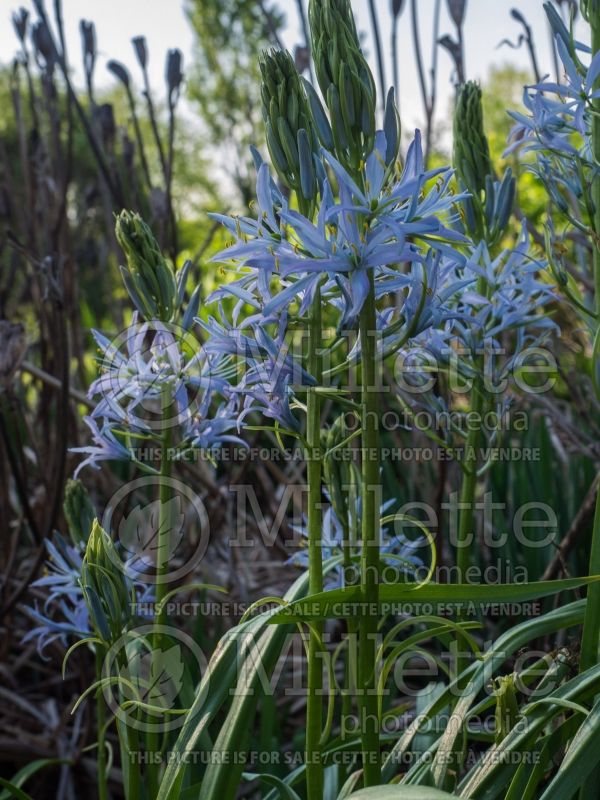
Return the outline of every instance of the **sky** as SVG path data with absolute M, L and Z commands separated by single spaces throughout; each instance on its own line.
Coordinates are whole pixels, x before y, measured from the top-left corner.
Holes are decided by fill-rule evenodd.
M 134 76 L 139 76 L 139 69 L 134 57 L 130 39 L 136 35 L 146 35 L 150 54 L 149 72 L 152 87 L 160 98 L 164 92 L 164 55 L 169 48 L 178 47 L 183 53 L 184 63 L 189 65 L 193 58 L 194 37 L 184 11 L 185 0 L 63 0 L 67 45 L 75 72 L 76 83 L 82 85 L 81 53 L 79 19 L 94 20 L 96 27 L 99 54 L 96 70 L 96 86 L 108 87 L 116 80 L 105 68 L 110 57 L 122 61 Z M 510 15 L 510 9 L 516 6 L 529 22 L 534 32 L 541 74 L 552 71 L 548 32 L 542 0 L 467 0 L 465 31 L 466 50 L 465 55 L 467 77 L 484 82 L 492 65 L 510 62 L 529 71 L 530 63 L 524 47 L 516 50 L 498 46 L 502 39 L 517 40 L 522 28 Z M 410 0 L 406 0 L 399 23 L 400 103 L 404 131 L 424 122 L 411 36 Z M 32 10 L 32 0 L 0 0 L 0 63 L 8 63 L 17 51 L 17 42 L 10 20 L 11 12 L 21 5 Z M 449 55 L 440 47 L 437 85 L 439 116 L 446 116 L 453 91 L 451 78 L 452 64 Z M 267 7 L 275 3 L 285 14 L 287 26 L 283 36 L 284 44 L 291 49 L 302 40 L 296 0 L 264 0 Z M 425 66 L 428 73 L 431 52 L 433 11 L 436 0 L 417 0 Z M 366 33 L 364 48 L 373 55 L 368 0 L 352 0 L 359 28 Z M 384 51 L 389 55 L 390 19 L 390 0 L 376 0 Z M 447 12 L 446 0 L 442 0 L 441 35 L 455 33 Z M 184 101 L 182 111 L 191 121 L 194 116 L 194 108 Z M 385 64 L 387 85 L 392 81 L 391 60 L 388 56 Z M 52 0 L 46 0 L 47 8 L 52 8 Z

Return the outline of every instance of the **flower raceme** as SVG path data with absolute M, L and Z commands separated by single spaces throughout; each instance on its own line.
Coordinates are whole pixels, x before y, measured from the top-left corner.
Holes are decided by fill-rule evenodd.
M 342 308 L 340 327 L 353 327 L 365 300 L 369 284 L 369 272 L 373 273 L 377 298 L 407 288 L 407 274 L 401 265 L 413 262 L 425 263 L 428 249 L 463 259 L 455 246 L 468 240 L 455 229 L 454 205 L 461 197 L 452 194 L 449 184 L 452 174 L 450 169 L 425 170 L 419 131 L 409 149 L 404 168 L 397 174 L 394 163 L 386 164 L 386 138 L 383 131 L 378 131 L 373 149 L 361 170 L 360 179 L 355 179 L 333 155 L 324 151 L 321 158 L 336 179 L 339 200 L 335 199 L 332 184 L 328 178 L 323 181 L 316 219 L 310 219 L 293 209 L 277 189 L 264 162 L 259 165 L 257 179 L 257 219 L 216 216 L 235 237 L 232 245 L 214 256 L 214 261 L 237 261 L 238 279 L 220 288 L 211 299 L 221 298 L 229 294 L 266 316 L 286 310 L 294 302 L 299 302 L 299 316 L 309 308 L 318 285 L 327 302 L 338 301 Z M 272 292 L 275 276 L 280 291 Z
M 294 413 L 294 407 L 297 403 L 294 392 L 300 387 L 314 386 L 315 380 L 302 366 L 299 360 L 291 353 L 287 324 L 288 317 L 285 312 L 271 319 L 254 317 L 246 320 L 238 327 L 228 323 L 221 307 L 220 321 L 210 316 L 207 322 L 199 321 L 209 335 L 206 346 L 209 353 L 227 357 L 238 367 L 239 379 L 237 383 L 231 382 L 229 387 L 233 396 L 239 398 L 238 427 L 251 411 L 258 411 L 266 417 L 275 421 L 285 429 L 296 431 L 301 427 Z M 275 327 L 274 336 L 270 331 Z
M 524 226 L 516 245 L 493 256 L 485 240 L 472 248 L 464 265 L 448 271 L 443 280 L 439 293 L 444 294 L 444 286 L 453 287 L 458 279 L 462 291 L 449 290 L 443 323 L 426 329 L 402 350 L 400 357 L 403 368 L 403 400 L 413 407 L 447 414 L 444 398 L 435 394 L 435 374 L 451 367 L 455 372 L 453 384 L 464 383 L 465 389 L 473 384 L 474 379 L 482 380 L 498 396 L 506 394 L 507 381 L 529 353 L 534 354 L 558 328 L 544 308 L 556 299 L 554 286 L 538 276 L 545 265 L 531 255 L 530 237 Z M 506 336 L 510 336 L 510 348 L 506 346 Z
M 88 456 L 78 467 L 78 473 L 86 464 L 96 467 L 101 460 L 136 460 L 132 454 L 133 443 L 158 438 L 165 429 L 175 429 L 178 437 L 173 446 L 211 448 L 227 441 L 239 441 L 229 433 L 237 426 L 224 364 L 214 354 L 209 355 L 192 335 L 178 326 L 157 321 L 143 323 L 135 312 L 131 323 L 121 335 L 112 340 L 97 331 L 93 331 L 100 353 L 101 375 L 91 384 L 88 395 L 96 400 L 96 405 L 85 421 L 92 433 L 93 445 L 72 449 Z M 216 404 L 219 410 L 214 420 L 210 410 Z
M 548 214 L 545 233 L 548 259 L 555 276 L 572 304 L 589 322 L 592 303 L 573 283 L 563 266 L 563 254 L 572 251 L 571 257 L 584 274 L 589 270 L 591 262 L 586 249 L 569 245 L 570 227 L 593 241 L 597 224 L 594 220 L 598 205 L 595 189 L 600 179 L 600 166 L 592 151 L 593 123 L 597 115 L 596 106 L 599 100 L 600 51 L 589 57 L 590 48 L 574 39 L 553 7 L 546 2 L 545 9 L 555 37 L 556 48 L 564 73 L 564 82 L 556 83 L 547 80 L 524 89 L 525 113 L 509 112 L 516 123 L 511 131 L 507 153 L 518 149 L 524 155 L 532 152 L 534 159 L 525 160 L 526 167 L 539 179 L 546 191 L 554 214 Z
M 591 162 L 590 142 L 591 138 L 592 102 L 600 96 L 600 89 L 594 88 L 600 74 L 600 53 L 596 53 L 587 65 L 582 59 L 579 53 L 589 53 L 589 48 L 580 42 L 574 41 L 553 8 L 547 3 L 545 7 L 554 32 L 556 49 L 564 71 L 565 83 L 557 83 L 546 80 L 534 85 L 525 87 L 523 101 L 528 113 L 508 112 L 516 123 L 510 135 L 507 153 L 521 147 L 524 151 L 546 152 L 568 157 L 580 157 L 586 162 Z

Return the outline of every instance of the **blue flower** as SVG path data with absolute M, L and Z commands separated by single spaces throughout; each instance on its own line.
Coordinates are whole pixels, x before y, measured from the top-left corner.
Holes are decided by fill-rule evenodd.
M 214 260 L 239 261 L 239 269 L 250 269 L 235 282 L 220 288 L 213 299 L 231 295 L 267 315 L 283 311 L 295 300 L 300 299 L 302 314 L 309 307 L 318 284 L 328 299 L 339 298 L 342 306 L 342 326 L 354 325 L 369 289 L 369 271 L 373 272 L 378 296 L 406 285 L 407 279 L 399 265 L 426 258 L 418 243 L 461 259 L 454 245 L 468 241 L 455 228 L 452 207 L 462 197 L 452 195 L 449 188 L 452 171 L 447 169 L 425 171 L 419 132 L 409 149 L 404 169 L 399 176 L 385 162 L 386 136 L 381 131 L 377 134 L 375 146 L 363 169 L 361 187 L 331 154 L 323 151 L 323 160 L 332 169 L 338 184 L 339 202 L 335 201 L 329 181 L 324 179 L 316 221 L 310 220 L 278 199 L 267 180 L 265 163 L 259 167 L 257 186 L 260 216 L 257 220 L 220 218 L 236 238 L 233 245 L 214 256 Z M 272 294 L 269 282 L 276 273 L 281 279 L 279 292 Z
M 33 607 L 25 607 L 26 612 L 38 625 L 26 633 L 23 642 L 37 641 L 37 651 L 43 658 L 45 649 L 54 641 L 59 641 L 65 649 L 71 639 L 80 640 L 94 635 L 81 583 L 81 576 L 85 547 L 84 543 L 72 544 L 57 532 L 53 541 L 47 540 L 45 543 L 49 558 L 46 564 L 46 574 L 30 585 L 47 592 L 41 611 L 37 604 Z M 137 573 L 127 580 L 133 597 L 137 600 L 136 608 L 147 609 L 154 600 L 154 586 L 137 582 Z
M 471 378 L 480 373 L 482 354 L 494 355 L 493 361 L 486 364 L 486 377 L 498 385 L 510 372 L 526 349 L 540 346 L 558 327 L 545 311 L 545 307 L 556 299 L 554 286 L 539 277 L 547 265 L 530 255 L 530 238 L 524 225 L 515 247 L 505 249 L 493 258 L 486 243 L 482 242 L 472 250 L 465 264 L 450 266 L 443 279 L 449 293 L 445 307 L 445 320 L 441 327 L 432 326 L 413 339 L 412 347 L 424 349 L 442 369 L 452 361 L 464 376 Z M 503 338 L 507 335 L 511 336 L 510 351 L 506 350 Z M 425 358 L 424 366 L 431 367 L 430 359 Z M 458 280 L 462 291 L 453 290 Z M 444 296 L 443 286 L 439 293 Z M 405 354 L 412 348 L 406 347 Z
M 96 467 L 101 460 L 135 460 L 129 443 L 132 437 L 137 442 L 157 438 L 167 426 L 177 430 L 178 437 L 172 446 L 215 446 L 221 442 L 232 441 L 226 433 L 235 427 L 235 414 L 226 423 L 224 410 L 232 407 L 226 401 L 219 406 L 218 421 L 211 425 L 211 409 L 216 402 L 232 398 L 226 371 L 221 359 L 209 354 L 192 335 L 183 329 L 157 321 L 140 323 L 136 312 L 130 326 L 113 341 L 94 330 L 94 336 L 101 353 L 101 374 L 91 385 L 88 394 L 98 402 L 85 422 L 92 432 L 94 445 L 72 449 L 88 456 L 79 466 L 77 473 L 87 464 Z
M 596 54 L 587 68 L 570 50 L 562 37 L 557 35 L 555 39 L 557 51 L 565 71 L 566 83 L 544 82 L 524 88 L 523 102 L 529 114 L 508 112 L 516 122 L 509 138 L 510 143 L 506 155 L 519 147 L 526 151 L 546 151 L 565 157 L 583 157 L 590 165 L 593 161 L 590 148 L 592 109 L 592 102 L 600 96 L 600 89 L 593 89 L 600 73 L 600 53 Z
M 54 543 L 49 540 L 45 542 L 49 557 L 46 575 L 32 583 L 32 587 L 39 587 L 49 591 L 41 612 L 37 607 L 26 607 L 26 612 L 39 625 L 28 632 L 23 639 L 24 643 L 36 639 L 38 652 L 43 658 L 45 648 L 57 639 L 66 647 L 69 638 L 82 639 L 92 635 L 87 608 L 79 582 L 84 548 L 74 546 L 66 541 L 60 534 L 56 534 Z
M 82 453 L 88 457 L 80 463 L 75 471 L 74 475 L 75 479 L 81 470 L 87 465 L 99 470 L 99 462 L 107 460 L 131 460 L 131 451 L 117 439 L 108 422 L 104 420 L 101 428 L 93 417 L 86 416 L 82 419 L 91 431 L 93 444 L 82 447 L 71 448 L 71 452 Z
M 533 87 L 536 91 L 557 94 L 564 102 L 564 112 L 572 116 L 574 126 L 583 136 L 586 132 L 586 125 L 585 114 L 590 111 L 593 100 L 600 97 L 600 89 L 593 89 L 600 74 L 600 52 L 596 53 L 592 59 L 590 65 L 586 68 L 579 59 L 575 60 L 569 51 L 565 42 L 560 36 L 556 36 L 555 40 L 557 51 L 564 68 L 566 83 L 560 83 L 544 81 Z
M 287 430 L 299 430 L 299 423 L 291 409 L 296 402 L 295 392 L 301 387 L 314 385 L 314 378 L 308 374 L 290 351 L 290 342 L 287 335 L 287 313 L 277 316 L 248 318 L 239 327 L 228 324 L 222 312 L 220 322 L 211 316 L 207 322 L 199 321 L 209 335 L 206 345 L 207 352 L 229 357 L 238 368 L 239 382 L 230 384 L 231 393 L 242 401 L 238 421 L 238 427 L 250 413 L 257 411 L 280 424 Z M 276 329 L 274 338 L 267 330 L 274 325 Z

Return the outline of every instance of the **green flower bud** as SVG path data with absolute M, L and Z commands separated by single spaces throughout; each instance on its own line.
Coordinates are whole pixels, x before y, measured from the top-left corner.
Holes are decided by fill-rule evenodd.
M 117 217 L 115 228 L 116 237 L 125 255 L 127 264 L 121 267 L 122 276 L 128 292 L 137 309 L 145 319 L 158 319 L 164 322 L 171 321 L 177 309 L 177 287 L 174 272 L 162 254 L 157 242 L 150 229 L 139 214 L 124 210 Z
M 72 541 L 76 544 L 86 542 L 90 534 L 96 513 L 88 493 L 81 481 L 69 479 L 66 485 L 63 509 Z
M 580 4 L 581 12 L 586 21 L 591 24 L 593 21 L 597 21 L 600 17 L 600 0 L 581 0 Z
M 469 80 L 459 88 L 456 105 L 453 130 L 454 144 L 453 161 L 458 177 L 473 195 L 478 195 L 485 190 L 486 177 L 493 174 L 489 151 L 488 142 L 484 131 L 481 98 L 481 90 L 477 83 Z
M 272 163 L 283 183 L 296 192 L 300 206 L 316 200 L 317 188 L 313 156 L 319 148 L 305 91 L 291 55 L 286 51 L 271 50 L 262 54 L 259 64 L 262 78 L 261 91 L 263 119 L 265 123 L 267 143 Z
M 515 673 L 505 676 L 501 676 L 493 680 L 493 693 L 496 699 L 495 718 L 495 738 L 496 744 L 499 744 L 510 732 L 517 724 L 520 716 L 519 706 L 517 698 L 516 675 Z
M 373 76 L 362 52 L 349 0 L 309 0 L 309 17 L 312 50 L 318 83 L 330 113 L 336 156 L 350 171 L 357 172 L 374 146 L 376 93 Z
M 104 531 L 96 519 L 93 523 L 82 565 L 81 584 L 91 621 L 97 635 L 105 642 L 114 642 L 121 636 L 131 616 L 131 596 L 129 583 L 120 565 L 120 560 L 110 536 Z

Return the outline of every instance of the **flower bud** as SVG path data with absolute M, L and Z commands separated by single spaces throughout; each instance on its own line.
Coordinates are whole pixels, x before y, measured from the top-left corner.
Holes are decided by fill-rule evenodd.
M 113 73 L 118 80 L 128 89 L 130 85 L 130 76 L 128 71 L 122 63 L 115 60 L 110 60 L 107 64 L 107 69 Z
M 96 515 L 96 513 L 88 493 L 81 481 L 70 479 L 66 483 L 63 509 L 71 538 L 74 544 L 84 543 L 88 540 Z
M 53 39 L 47 24 L 44 20 L 40 20 L 33 25 L 31 32 L 31 36 L 37 58 L 43 58 L 46 67 L 51 73 L 58 59 Z
M 137 59 L 142 69 L 145 69 L 147 65 L 147 53 L 146 40 L 144 36 L 138 36 L 131 39 Z
M 103 530 L 98 521 L 94 520 L 83 560 L 81 575 L 81 585 L 91 621 L 97 635 L 105 642 L 114 642 L 121 636 L 131 614 L 131 595 L 127 579 L 119 565 L 120 561 L 110 536 Z
M 21 7 L 17 12 L 13 12 L 12 17 L 13 26 L 20 41 L 23 45 L 26 37 L 28 25 L 29 13 L 25 8 Z
M 83 57 L 86 64 L 91 61 L 92 65 L 96 58 L 96 36 L 94 23 L 86 20 L 80 20 L 80 31 L 82 43 Z
M 264 53 L 260 59 L 262 110 L 267 136 L 267 143 L 272 162 L 282 181 L 297 194 L 300 205 L 313 201 L 317 194 L 317 184 L 312 155 L 317 151 L 317 141 L 305 92 L 291 55 L 286 51 L 272 50 Z
M 485 190 L 486 176 L 494 174 L 490 159 L 488 142 L 484 131 L 481 98 L 481 90 L 477 83 L 469 81 L 459 87 L 454 118 L 454 151 L 453 155 L 454 167 L 459 178 L 473 195 L 478 195 Z
M 184 77 L 182 69 L 182 52 L 178 49 L 170 49 L 167 54 L 165 72 L 165 78 L 167 86 L 167 90 L 170 104 L 173 104 L 182 83 Z
M 583 16 L 587 21 L 591 23 L 592 18 L 597 18 L 600 13 L 600 0 L 581 0 L 580 5 L 581 12 Z
M 177 307 L 177 287 L 174 272 L 165 259 L 148 225 L 144 222 L 139 214 L 124 210 L 117 217 L 115 229 L 116 237 L 125 255 L 127 266 L 121 268 L 123 279 L 131 298 L 141 315 L 146 319 L 157 319 L 164 322 L 171 321 Z
M 339 160 L 356 173 L 362 163 L 374 147 L 376 92 L 374 80 L 367 62 L 362 52 L 349 0 L 310 0 L 309 11 L 312 51 L 318 83 L 329 110 L 335 145 L 335 153 Z
M 405 0 L 392 0 L 392 14 L 395 18 L 402 14 L 405 3 Z
M 400 141 L 401 126 L 398 112 L 395 104 L 393 87 L 390 87 L 386 100 L 384 118 L 384 126 L 383 128 L 386 139 L 386 146 L 385 161 L 386 165 L 394 163 L 398 156 Z

